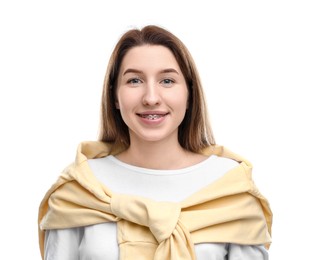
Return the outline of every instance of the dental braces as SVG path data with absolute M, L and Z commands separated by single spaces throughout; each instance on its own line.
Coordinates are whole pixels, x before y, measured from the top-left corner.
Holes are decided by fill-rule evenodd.
M 148 115 L 146 118 L 150 120 L 154 120 L 159 118 L 162 116 L 160 115 Z

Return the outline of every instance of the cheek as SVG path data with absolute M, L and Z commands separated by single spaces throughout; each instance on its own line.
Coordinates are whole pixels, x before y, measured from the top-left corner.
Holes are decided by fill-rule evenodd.
M 134 108 L 135 105 L 138 104 L 138 96 L 133 93 L 133 91 L 127 91 L 127 89 L 122 89 L 118 91 L 116 96 L 116 100 L 115 105 L 116 103 L 117 108 L 121 110 L 121 113 L 126 113 Z
M 181 109 L 182 111 L 182 112 L 187 109 L 188 105 L 188 93 L 187 93 L 184 91 L 178 91 L 180 92 L 173 93 L 168 97 L 166 98 L 171 101 L 172 106 L 176 108 L 177 109 Z

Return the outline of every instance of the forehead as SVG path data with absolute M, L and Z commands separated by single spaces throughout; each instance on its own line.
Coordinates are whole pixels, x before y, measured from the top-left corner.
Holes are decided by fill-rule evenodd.
M 122 61 L 121 68 L 121 72 L 129 67 L 143 70 L 144 69 L 151 69 L 153 68 L 158 69 L 162 69 L 166 67 L 171 67 L 179 70 L 179 65 L 175 57 L 171 51 L 167 48 L 161 45 L 145 45 L 141 46 L 137 46 L 132 48 L 127 52 Z

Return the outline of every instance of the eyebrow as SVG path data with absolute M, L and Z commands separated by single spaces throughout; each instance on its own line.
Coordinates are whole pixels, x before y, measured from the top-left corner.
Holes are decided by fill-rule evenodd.
M 143 71 L 135 69 L 130 68 L 126 70 L 125 71 L 123 74 L 123 76 L 128 73 L 131 73 L 144 74 Z M 178 71 L 172 68 L 168 68 L 168 69 L 161 70 L 159 73 L 161 74 L 168 73 L 175 73 L 179 75 Z

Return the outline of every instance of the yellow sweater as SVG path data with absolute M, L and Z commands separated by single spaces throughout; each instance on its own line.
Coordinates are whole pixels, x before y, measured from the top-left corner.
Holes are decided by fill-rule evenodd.
M 203 154 L 209 156 L 213 154 L 233 159 L 239 162 L 238 166 L 228 172 L 221 178 L 179 203 L 167 202 L 158 202 L 138 196 L 132 196 L 114 193 L 107 187 L 98 181 L 89 168 L 87 160 L 91 158 L 99 158 L 107 156 L 111 150 L 111 145 L 100 142 L 82 142 L 78 149 L 75 162 L 65 169 L 57 181 L 46 194 L 39 208 L 39 240 L 42 259 L 44 255 L 44 237 L 46 229 L 59 229 L 84 226 L 113 221 L 117 222 L 118 232 L 118 240 L 121 260 L 141 259 L 168 260 L 187 260 L 195 259 L 194 244 L 204 242 L 219 242 L 252 245 L 264 244 L 269 247 L 271 239 L 272 214 L 267 200 L 260 194 L 251 177 L 252 166 L 249 162 L 220 146 L 209 147 L 202 151 Z

